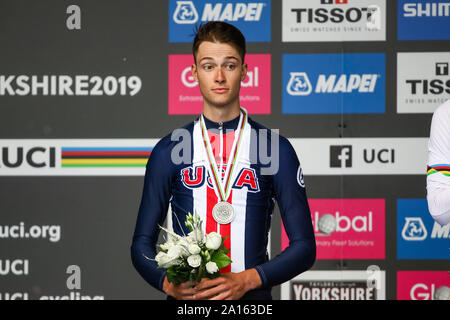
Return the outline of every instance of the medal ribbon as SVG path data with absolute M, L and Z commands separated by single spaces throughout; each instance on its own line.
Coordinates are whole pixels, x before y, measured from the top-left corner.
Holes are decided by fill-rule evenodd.
M 208 160 L 212 175 L 213 175 L 212 179 L 213 185 L 218 192 L 221 201 L 226 201 L 230 193 L 231 188 L 231 177 L 236 163 L 236 159 L 238 154 L 243 134 L 242 134 L 246 124 L 247 120 L 247 114 L 243 108 L 241 108 L 241 112 L 237 132 L 238 130 L 238 136 L 234 138 L 233 144 L 230 155 L 228 161 L 224 179 L 224 188 L 221 182 L 220 175 L 219 175 L 217 166 L 209 139 L 204 119 L 202 114 L 200 118 L 201 129 L 203 140 L 207 155 Z

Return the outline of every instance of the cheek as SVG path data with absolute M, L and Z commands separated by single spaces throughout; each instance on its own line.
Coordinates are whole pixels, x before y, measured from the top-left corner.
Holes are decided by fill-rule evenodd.
M 241 73 L 238 73 L 230 75 L 229 80 L 230 78 L 230 81 L 233 85 L 233 87 L 240 87 L 240 82 L 241 84 L 242 78 L 241 80 L 242 76 Z

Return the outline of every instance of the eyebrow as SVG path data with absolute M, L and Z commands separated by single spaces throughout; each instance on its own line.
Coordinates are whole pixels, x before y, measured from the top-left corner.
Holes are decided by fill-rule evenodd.
M 233 56 L 228 56 L 224 58 L 226 59 L 224 60 L 229 60 L 233 59 L 239 61 L 239 59 L 237 57 Z M 205 60 L 214 60 L 214 58 L 210 57 L 204 57 L 198 61 L 201 62 Z

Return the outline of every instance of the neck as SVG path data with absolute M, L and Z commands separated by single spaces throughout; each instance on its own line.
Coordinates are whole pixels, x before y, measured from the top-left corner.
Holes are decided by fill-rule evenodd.
M 226 122 L 234 119 L 240 115 L 240 108 L 239 104 L 235 104 L 237 105 L 229 108 L 224 107 L 224 108 L 211 107 L 203 105 L 203 115 L 210 120 L 216 122 L 220 123 L 222 122 Z

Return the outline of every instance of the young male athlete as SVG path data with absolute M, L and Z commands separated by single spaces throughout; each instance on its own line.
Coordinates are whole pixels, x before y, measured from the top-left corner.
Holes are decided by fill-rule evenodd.
M 131 250 L 133 264 L 144 279 L 154 287 L 177 299 L 271 299 L 271 287 L 280 284 L 309 269 L 314 264 L 316 249 L 313 228 L 300 163 L 293 148 L 287 139 L 277 135 L 248 117 L 245 109 L 240 107 L 239 99 L 240 83 L 246 78 L 247 68 L 245 62 L 245 38 L 237 28 L 224 22 L 209 22 L 199 28 L 193 43 L 194 63 L 191 70 L 203 97 L 203 111 L 199 119 L 185 126 L 184 130 L 188 133 L 190 150 L 183 150 L 183 156 L 189 159 L 188 163 L 179 163 L 178 154 L 180 141 L 169 135 L 160 140 L 154 148 L 147 164 L 143 193 Z M 205 234 L 214 231 L 228 237 L 224 244 L 230 249 L 231 265 L 221 270 L 222 275 L 215 279 L 204 279 L 193 287 L 188 283 L 177 285 L 168 282 L 164 269 L 158 269 L 154 259 L 159 231 L 158 225 L 163 225 L 168 209 L 169 202 L 171 206 L 173 230 L 179 234 L 188 233 L 183 223 L 188 212 L 199 214 L 202 219 Z M 282 253 L 269 261 L 267 253 L 268 236 L 275 199 L 278 204 L 285 229 L 289 238 L 289 245 Z M 262 158 L 259 151 L 264 144 L 264 150 L 277 150 L 270 156 L 275 165 Z M 276 144 L 278 148 L 271 148 Z
M 433 115 L 430 133 L 428 148 L 427 184 L 427 200 L 430 213 L 435 220 L 443 226 L 450 223 L 450 100 L 448 100 L 436 109 Z

